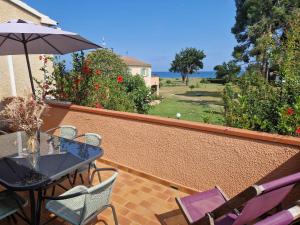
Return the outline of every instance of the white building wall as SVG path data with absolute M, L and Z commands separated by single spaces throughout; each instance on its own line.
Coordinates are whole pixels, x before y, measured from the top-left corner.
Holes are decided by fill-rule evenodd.
M 132 66 L 127 67 L 129 68 L 131 74 L 134 75 L 141 75 L 145 77 L 151 77 L 151 73 L 152 73 L 151 67 L 146 67 Z

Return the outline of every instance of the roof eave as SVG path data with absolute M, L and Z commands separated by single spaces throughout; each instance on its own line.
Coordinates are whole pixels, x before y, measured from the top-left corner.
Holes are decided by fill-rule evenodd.
M 41 13 L 35 9 L 23 2 L 19 0 L 9 0 L 9 1 L 23 9 L 40 18 L 40 20 L 42 24 L 51 25 L 57 25 L 58 23 L 58 22 Z

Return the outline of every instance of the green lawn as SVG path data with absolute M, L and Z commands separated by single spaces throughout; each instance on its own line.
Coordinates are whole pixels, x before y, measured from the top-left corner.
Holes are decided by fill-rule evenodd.
M 163 98 L 161 103 L 155 106 L 150 110 L 149 114 L 153 115 L 157 115 L 170 118 L 176 118 L 176 113 L 181 113 L 181 118 L 179 119 L 193 121 L 206 122 L 214 124 L 224 124 L 223 111 L 222 92 L 224 87 L 223 85 L 215 84 L 206 84 L 200 83 L 201 78 L 195 78 L 190 80 L 190 85 L 194 85 L 196 87 L 192 90 L 183 84 L 180 80 L 172 79 L 163 79 L 163 85 L 160 89 L 160 94 Z

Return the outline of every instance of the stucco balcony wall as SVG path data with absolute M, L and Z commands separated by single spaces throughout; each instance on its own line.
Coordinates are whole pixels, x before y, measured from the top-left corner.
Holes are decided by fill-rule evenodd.
M 80 133 L 91 132 L 99 133 L 103 137 L 104 159 L 149 175 L 178 187 L 187 187 L 197 190 L 205 190 L 217 185 L 223 188 L 228 194 L 232 196 L 253 183 L 258 183 L 299 171 L 300 167 L 300 157 L 299 152 L 300 138 L 282 136 L 212 125 L 163 118 L 151 116 L 97 109 L 73 105 L 66 106 L 52 104 L 45 118 L 44 130 L 61 124 L 71 124 L 77 127 Z

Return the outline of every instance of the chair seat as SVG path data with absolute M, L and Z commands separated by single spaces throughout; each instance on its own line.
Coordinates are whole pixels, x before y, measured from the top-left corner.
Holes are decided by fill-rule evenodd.
M 215 221 L 215 225 L 233 225 L 236 219 L 237 219 L 237 215 L 233 214 L 234 213 L 230 213 L 226 215 L 221 217 L 222 218 L 219 218 Z
M 81 221 L 81 216 L 85 201 L 85 195 L 80 195 L 80 196 L 73 198 L 62 200 L 52 200 L 48 201 L 45 208 L 54 214 L 62 218 L 68 222 L 74 225 L 79 225 Z M 75 193 L 86 190 L 88 189 L 84 186 L 77 186 L 62 194 L 61 196 Z
M 4 218 L 13 214 L 19 210 L 19 205 L 24 207 L 27 205 L 27 201 L 25 200 L 20 196 L 14 192 L 8 191 L 2 191 L 4 192 L 0 192 L 0 220 Z M 19 204 L 17 202 L 18 200 Z
M 226 202 L 226 201 L 219 189 L 215 188 L 204 192 L 200 192 L 193 195 L 188 196 L 181 198 L 179 203 L 186 216 L 190 223 L 192 223 L 204 217 L 207 212 L 211 212 L 212 211 Z

